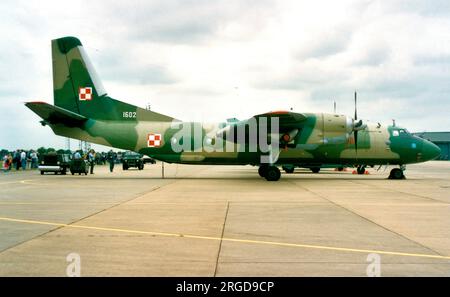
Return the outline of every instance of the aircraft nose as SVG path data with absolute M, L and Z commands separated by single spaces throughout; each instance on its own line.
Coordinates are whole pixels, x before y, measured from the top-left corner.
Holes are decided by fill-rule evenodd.
M 424 140 L 422 150 L 422 155 L 424 160 L 429 161 L 427 160 L 432 160 L 436 158 L 441 154 L 441 150 L 438 146 L 431 142 L 426 140 Z

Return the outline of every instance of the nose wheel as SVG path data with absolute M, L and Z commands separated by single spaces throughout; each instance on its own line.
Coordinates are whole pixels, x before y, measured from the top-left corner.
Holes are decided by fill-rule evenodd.
M 265 178 L 268 181 L 277 181 L 280 179 L 281 175 L 280 170 L 275 166 L 261 165 L 258 170 L 258 172 L 260 176 Z
M 396 168 L 392 169 L 388 178 L 391 179 L 397 179 L 395 180 L 405 179 L 405 177 L 402 169 L 400 168 Z

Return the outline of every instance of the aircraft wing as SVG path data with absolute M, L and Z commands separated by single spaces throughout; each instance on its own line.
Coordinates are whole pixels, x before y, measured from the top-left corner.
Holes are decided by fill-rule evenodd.
M 304 124 L 303 122 L 308 118 L 305 114 L 291 112 L 285 111 L 276 111 L 274 112 L 270 112 L 253 116 L 253 117 L 247 120 L 232 122 L 230 122 L 216 133 L 216 135 L 225 139 L 227 134 L 232 130 L 234 131 L 234 135 L 236 135 L 236 131 L 241 127 L 252 124 L 252 120 L 256 119 L 257 124 L 261 123 L 261 118 L 266 118 L 266 122 L 269 129 L 271 125 L 271 118 L 278 117 L 279 121 L 279 133 L 283 134 L 288 133 L 292 137 L 297 134 L 299 130 Z M 246 130 L 246 135 L 248 133 Z
M 45 102 L 28 102 L 24 104 L 43 119 L 42 124 L 63 124 L 70 127 L 76 127 L 80 126 L 89 119 L 78 114 L 62 108 L 49 104 Z
M 280 131 L 285 131 L 293 129 L 298 128 L 299 124 L 307 119 L 307 116 L 303 114 L 299 113 L 292 112 L 286 111 L 273 111 L 268 113 L 260 114 L 253 117 L 257 119 L 258 119 L 262 117 L 270 118 L 274 117 L 278 117 L 279 119 L 279 123 Z

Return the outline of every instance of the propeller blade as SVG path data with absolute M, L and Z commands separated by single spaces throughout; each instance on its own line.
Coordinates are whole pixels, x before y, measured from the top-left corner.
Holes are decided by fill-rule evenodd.
M 354 97 L 355 108 L 354 117 L 354 121 L 355 121 L 354 127 L 358 127 L 358 126 L 362 125 L 362 121 L 359 123 L 356 122 L 357 120 L 357 93 L 355 90 Z M 355 129 L 354 132 L 355 151 L 356 159 L 357 157 L 358 143 L 358 130 Z

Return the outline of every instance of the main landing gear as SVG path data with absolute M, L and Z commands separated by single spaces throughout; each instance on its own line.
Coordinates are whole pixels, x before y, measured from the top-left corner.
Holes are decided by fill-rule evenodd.
M 258 172 L 260 176 L 265 178 L 268 181 L 277 181 L 280 179 L 281 175 L 280 171 L 277 166 L 261 165 L 258 170 Z
M 356 169 L 357 173 L 358 174 L 360 175 L 365 174 L 366 167 L 361 165 L 356 167 L 358 168 Z
M 396 168 L 392 169 L 388 178 L 389 179 L 397 179 L 397 180 L 401 179 L 405 179 L 405 177 L 404 173 L 405 167 L 403 166 L 399 167 L 401 168 Z
M 282 166 L 282 168 L 287 174 L 291 174 L 294 173 L 295 166 L 291 165 L 286 165 Z

